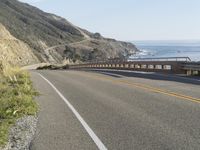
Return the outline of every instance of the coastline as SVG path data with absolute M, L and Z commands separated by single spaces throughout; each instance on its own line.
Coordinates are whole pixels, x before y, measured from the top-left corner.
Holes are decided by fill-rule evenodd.
M 147 58 L 164 57 L 190 57 L 192 61 L 200 61 L 200 46 L 189 45 L 187 46 L 181 46 L 177 44 L 178 45 L 172 44 L 174 45 L 166 45 L 168 44 L 162 45 L 158 43 L 156 46 L 155 44 L 153 45 L 146 43 L 148 44 L 142 43 L 144 44 L 138 44 L 135 46 L 139 49 L 139 53 L 136 54 L 136 55 L 129 57 L 132 58 Z

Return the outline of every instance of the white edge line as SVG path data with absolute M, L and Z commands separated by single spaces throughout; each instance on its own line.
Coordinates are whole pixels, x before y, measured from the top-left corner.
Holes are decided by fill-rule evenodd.
M 64 101 L 68 106 L 74 114 L 85 129 L 89 135 L 92 139 L 99 149 L 100 150 L 107 150 L 107 149 L 100 139 L 97 136 L 94 132 L 84 120 L 81 116 L 76 110 L 73 106 L 61 93 L 51 82 L 42 75 L 39 72 L 38 74 L 51 86 Z

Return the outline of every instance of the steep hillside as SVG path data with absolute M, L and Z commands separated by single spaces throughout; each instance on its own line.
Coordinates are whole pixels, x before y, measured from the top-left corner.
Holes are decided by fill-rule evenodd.
M 0 23 L 0 61 L 5 61 L 13 65 L 27 65 L 39 62 L 39 61 L 32 52 L 32 50 L 28 45 L 21 41 L 13 37 L 5 27 Z
M 34 55 L 38 58 L 40 62 L 62 62 L 64 58 L 74 59 L 74 56 L 82 61 L 88 61 L 88 59 L 95 59 L 95 55 L 99 57 L 99 59 L 107 58 L 120 57 L 128 54 L 133 53 L 137 50 L 133 44 L 129 43 L 121 42 L 111 39 L 107 39 L 103 37 L 97 33 L 94 34 L 75 26 L 69 22 L 65 19 L 60 17 L 53 14 L 46 13 L 34 7 L 16 0 L 0 0 L 0 21 L 13 36 L 23 42 L 30 46 Z

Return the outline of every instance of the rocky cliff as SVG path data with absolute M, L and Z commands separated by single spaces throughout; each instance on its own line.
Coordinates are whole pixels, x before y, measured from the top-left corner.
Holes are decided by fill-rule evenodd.
M 0 23 L 0 61 L 7 62 L 10 64 L 15 65 L 27 65 L 35 63 L 38 63 L 39 61 L 35 55 L 33 53 L 31 48 L 26 44 L 22 41 L 19 40 L 12 36 L 6 28 Z

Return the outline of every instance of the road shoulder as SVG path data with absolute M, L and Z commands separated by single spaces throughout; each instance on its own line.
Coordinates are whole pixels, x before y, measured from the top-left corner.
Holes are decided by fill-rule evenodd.
M 35 137 L 31 144 L 30 150 L 34 150 L 53 150 L 57 149 L 61 150 L 68 149 L 72 150 L 75 149 L 97 149 L 95 145 L 81 125 L 67 106 L 64 102 L 58 95 L 36 72 L 32 72 L 31 75 L 34 85 L 41 94 L 37 99 L 37 101 L 40 107 L 40 109 L 38 121 L 38 125 Z

